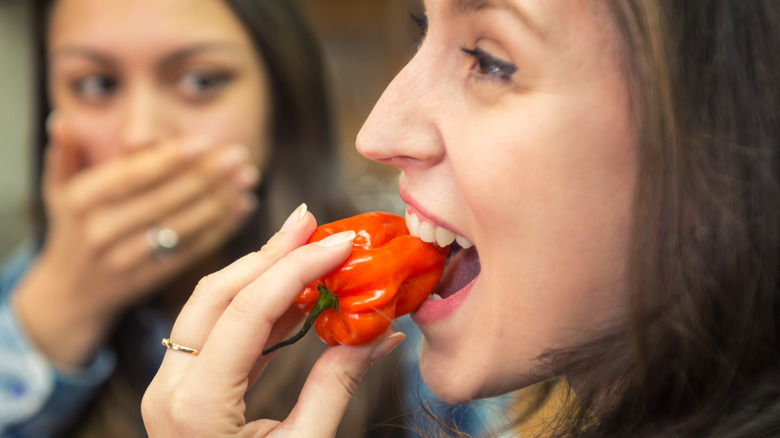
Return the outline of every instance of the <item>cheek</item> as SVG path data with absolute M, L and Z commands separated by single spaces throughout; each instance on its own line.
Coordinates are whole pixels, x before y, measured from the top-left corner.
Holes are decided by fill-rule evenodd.
M 496 306 L 486 311 L 487 315 L 502 315 L 501 320 L 523 339 L 517 345 L 519 357 L 531 358 L 549 348 L 575 342 L 578 336 L 622 316 L 625 308 L 623 286 L 635 173 L 633 140 L 625 116 L 615 117 L 610 114 L 594 115 L 571 104 L 548 106 L 536 105 L 536 113 L 517 118 L 514 124 L 503 121 L 504 130 L 485 129 L 477 138 L 464 136 L 470 144 L 483 144 L 458 158 L 465 163 L 461 186 L 474 222 L 474 231 L 483 265 L 482 276 Z M 500 334 L 507 327 L 495 325 L 491 330 Z M 485 132 L 497 133 L 487 138 Z

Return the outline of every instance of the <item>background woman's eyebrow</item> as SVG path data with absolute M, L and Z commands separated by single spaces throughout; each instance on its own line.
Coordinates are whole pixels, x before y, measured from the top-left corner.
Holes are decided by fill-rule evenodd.
M 208 43 L 198 44 L 186 47 L 175 51 L 161 60 L 159 63 L 159 67 L 164 69 L 177 64 L 188 58 L 204 53 L 211 52 L 226 52 L 241 53 L 241 49 L 239 45 L 231 42 L 210 42 Z
M 52 60 L 56 60 L 59 58 L 67 58 L 71 57 L 82 58 L 86 58 L 105 67 L 114 67 L 117 63 L 109 57 L 91 49 L 77 46 L 63 46 L 52 51 L 50 55 Z
M 510 0 L 453 0 L 449 5 L 446 11 L 446 16 L 451 17 L 475 12 L 483 9 L 490 8 L 507 10 L 527 27 L 533 33 L 543 40 L 546 39 L 546 34 L 538 24 L 522 9 L 516 4 Z

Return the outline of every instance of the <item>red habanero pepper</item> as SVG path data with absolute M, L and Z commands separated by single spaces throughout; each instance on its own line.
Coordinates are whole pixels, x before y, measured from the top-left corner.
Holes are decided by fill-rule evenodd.
M 314 325 L 319 337 L 327 344 L 361 345 L 373 341 L 388 329 L 393 319 L 411 312 L 421 305 L 439 281 L 449 249 L 425 242 L 409 234 L 403 217 L 387 213 L 374 212 L 362 214 L 323 225 L 317 228 L 309 239 L 309 243 L 318 241 L 330 235 L 349 230 L 356 232 L 351 255 L 343 264 L 325 276 L 307 286 L 296 299 L 295 305 L 308 315 L 302 329 L 289 339 L 264 350 L 262 354 L 267 354 L 281 347 L 296 342 Z

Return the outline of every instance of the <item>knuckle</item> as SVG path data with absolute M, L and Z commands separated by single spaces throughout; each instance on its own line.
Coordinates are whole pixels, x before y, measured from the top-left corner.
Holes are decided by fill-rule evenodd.
M 187 425 L 189 422 L 194 408 L 190 394 L 185 394 L 179 390 L 175 390 L 171 393 L 170 404 L 167 408 L 172 423 L 178 425 Z
M 335 374 L 338 382 L 344 390 L 347 395 L 351 396 L 355 391 L 362 378 L 362 373 L 357 372 L 350 370 L 342 368 L 342 372 Z
M 223 277 L 222 271 L 218 271 L 201 278 L 189 298 L 188 302 L 194 303 L 198 303 L 202 302 L 209 303 L 214 300 L 214 297 L 221 297 L 224 307 L 228 307 L 233 299 L 232 295 L 226 294 L 220 294 L 221 290 L 225 289 L 226 285 L 226 281 Z
M 68 190 L 63 192 L 64 203 L 69 206 L 72 212 L 76 215 L 85 215 L 89 212 L 91 205 L 86 195 L 82 191 L 78 190 Z
M 218 271 L 207 275 L 201 278 L 197 284 L 192 294 L 192 298 L 199 299 L 201 297 L 210 295 L 212 291 L 220 290 L 220 286 L 223 282 Z
M 280 247 L 276 243 L 276 239 L 277 238 L 273 237 L 261 247 L 260 250 L 255 253 L 255 257 L 257 258 L 259 263 L 273 263 L 279 261 L 285 255 Z
M 138 256 L 127 250 L 113 249 L 115 250 L 108 251 L 103 259 L 103 265 L 106 269 L 115 274 L 127 274 L 131 272 L 136 268 L 140 261 Z
M 257 317 L 262 317 L 263 313 L 258 311 L 260 308 L 261 303 L 259 303 L 260 299 L 255 294 L 249 293 L 238 293 L 231 302 L 228 308 L 230 312 L 238 316 L 247 316 L 257 315 Z
M 98 250 L 106 246 L 107 235 L 101 227 L 96 225 L 89 220 L 84 221 L 83 238 L 83 243 L 85 247 L 94 250 Z

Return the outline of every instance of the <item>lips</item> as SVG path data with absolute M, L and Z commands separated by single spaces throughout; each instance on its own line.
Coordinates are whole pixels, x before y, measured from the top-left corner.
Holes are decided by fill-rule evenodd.
M 480 274 L 481 266 L 477 250 L 470 240 L 434 223 L 415 211 L 410 207 L 406 212 L 405 218 L 410 234 L 418 237 L 425 242 L 434 243 L 442 247 L 450 245 L 450 254 L 439 284 L 427 300 L 446 300 L 461 291 L 472 282 Z

